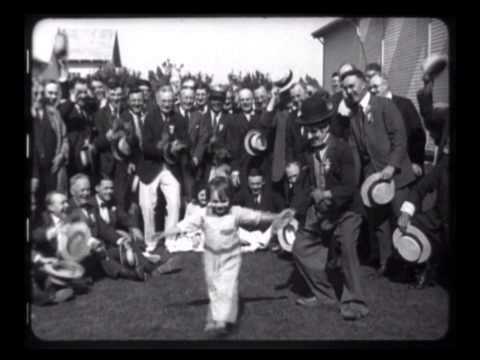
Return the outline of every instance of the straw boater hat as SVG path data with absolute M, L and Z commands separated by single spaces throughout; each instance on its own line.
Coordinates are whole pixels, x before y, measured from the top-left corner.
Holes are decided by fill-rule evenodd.
M 409 262 L 418 263 L 423 263 L 430 258 L 432 250 L 430 241 L 420 229 L 410 224 L 404 234 L 398 227 L 393 234 L 393 244 L 402 258 Z
M 433 79 L 439 75 L 446 67 L 448 63 L 448 56 L 441 54 L 432 54 L 423 61 L 422 66 L 422 70 L 424 74 Z
M 121 161 L 127 158 L 131 155 L 132 152 L 130 144 L 127 141 L 125 136 L 123 136 L 113 142 L 112 147 L 112 153 L 115 159 Z
M 364 205 L 368 207 L 372 207 L 380 205 L 384 205 L 389 203 L 393 200 L 395 193 L 395 184 L 393 179 L 387 181 L 382 179 L 382 175 L 379 173 L 374 173 L 368 177 L 363 183 L 361 187 L 361 195 Z
M 292 220 L 288 222 L 278 230 L 277 235 L 278 241 L 282 249 L 288 252 L 292 252 L 293 246 L 296 239 L 296 233 L 299 227 L 299 224 L 297 220 L 293 218 Z
M 89 255 L 90 251 L 90 247 L 88 245 L 88 240 L 92 237 L 91 232 L 87 224 L 83 222 L 67 223 L 61 228 L 57 237 L 57 254 L 63 259 L 72 262 L 79 262 Z
M 44 272 L 51 276 L 50 280 L 54 283 L 60 285 L 65 285 L 65 280 L 77 279 L 82 277 L 85 271 L 83 266 L 75 262 L 64 260 L 60 260 L 53 264 L 45 264 L 42 268 Z
M 267 140 L 265 136 L 258 130 L 252 128 L 246 135 L 244 139 L 244 146 L 248 154 L 252 156 L 257 156 L 264 152 L 267 148 Z

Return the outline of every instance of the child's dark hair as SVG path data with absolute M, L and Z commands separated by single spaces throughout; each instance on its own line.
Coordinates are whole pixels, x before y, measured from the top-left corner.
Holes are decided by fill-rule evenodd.
M 196 182 L 193 189 L 193 195 L 192 202 L 196 204 L 198 204 L 198 195 L 202 190 L 206 190 L 208 194 L 208 187 L 206 183 L 202 181 L 200 182 Z
M 233 200 L 233 191 L 228 178 L 217 176 L 211 180 L 208 184 L 207 191 L 207 196 L 210 200 L 211 194 L 217 191 L 219 199 L 223 202 Z

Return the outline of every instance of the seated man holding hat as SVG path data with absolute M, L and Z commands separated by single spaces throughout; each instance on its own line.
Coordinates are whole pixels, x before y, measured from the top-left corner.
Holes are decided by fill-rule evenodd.
M 39 288 L 48 293 L 56 292 L 64 288 L 70 288 L 76 293 L 84 293 L 88 291 L 91 284 L 91 279 L 82 276 L 68 281 L 56 280 L 53 272 L 44 271 L 44 264 L 57 264 L 62 260 L 77 263 L 77 267 L 82 267 L 83 260 L 89 257 L 90 252 L 94 251 L 100 244 L 98 240 L 92 237 L 90 232 L 80 231 L 78 224 L 72 224 L 67 215 L 68 202 L 65 194 L 54 191 L 47 194 L 45 201 L 46 205 L 46 210 L 35 225 L 32 234 L 33 245 L 32 250 L 35 253 L 33 257 L 34 267 L 34 277 Z M 80 233 L 80 239 L 77 238 Z
M 330 133 L 330 123 L 334 113 L 333 106 L 318 94 L 314 94 L 302 104 L 303 119 L 296 120 L 305 127 L 310 148 L 304 155 L 305 175 L 311 189 L 306 218 L 297 231 L 292 251 L 295 263 L 314 296 L 297 299 L 297 305 L 310 307 L 339 304 L 329 275 L 340 268 L 344 272 L 340 303 L 340 313 L 345 320 L 355 320 L 365 317 L 369 313 L 361 281 L 360 266 L 357 251 L 357 245 L 360 228 L 362 222 L 361 209 L 354 176 L 354 163 L 352 151 L 348 144 Z

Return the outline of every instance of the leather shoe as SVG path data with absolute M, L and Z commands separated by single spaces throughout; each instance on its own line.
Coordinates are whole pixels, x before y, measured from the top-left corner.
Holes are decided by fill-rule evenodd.
M 366 305 L 359 303 L 349 303 L 345 304 L 342 304 L 340 310 L 342 316 L 344 320 L 353 321 L 361 319 L 367 316 L 369 313 L 368 307 Z

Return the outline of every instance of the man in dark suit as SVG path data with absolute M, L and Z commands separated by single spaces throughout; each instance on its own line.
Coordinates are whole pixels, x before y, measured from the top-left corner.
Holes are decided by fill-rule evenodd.
M 376 74 L 371 77 L 369 84 L 371 93 L 392 100 L 400 112 L 404 121 L 407 134 L 407 138 L 408 154 L 412 163 L 412 169 L 416 176 L 419 177 L 423 175 L 423 169 L 425 154 L 426 135 L 422 125 L 420 117 L 414 105 L 410 99 L 392 94 L 390 90 L 387 78 L 381 74 Z
M 249 130 L 255 129 L 263 132 L 268 140 L 269 130 L 263 126 L 260 115 L 255 112 L 253 106 L 254 100 L 252 90 L 245 88 L 239 91 L 241 113 L 237 114 L 230 123 L 232 125 L 227 127 L 226 141 L 228 150 L 232 153 L 232 182 L 235 187 L 245 187 L 247 184 L 247 176 L 249 168 L 254 167 L 260 168 L 265 174 L 267 183 L 270 183 L 270 174 L 268 170 L 269 164 L 268 160 L 268 155 L 271 151 L 272 144 L 267 144 L 268 147 L 264 154 L 254 157 L 248 154 L 245 149 L 244 144 L 245 136 Z
M 201 181 L 208 181 L 209 174 L 209 170 L 212 166 L 221 164 L 214 164 L 215 150 L 221 148 L 226 149 L 230 155 L 235 151 L 231 140 L 234 133 L 230 131 L 234 120 L 232 115 L 226 114 L 222 111 L 226 96 L 225 92 L 221 87 L 215 86 L 210 91 L 210 111 L 202 117 L 201 122 L 203 130 L 202 131 L 206 136 L 202 137 L 201 148 L 203 150 L 203 154 L 201 166 Z
M 143 235 L 132 217 L 127 214 L 122 208 L 115 206 L 115 202 L 113 198 L 114 189 L 114 185 L 113 181 L 107 178 L 102 178 L 95 188 L 96 192 L 95 197 L 91 201 L 96 222 L 98 225 L 98 238 L 104 243 L 106 255 L 110 260 L 110 266 L 107 267 L 109 277 L 115 278 L 122 277 L 130 279 L 144 281 L 147 273 L 153 271 L 153 266 L 142 253 L 141 249 L 143 242 Z M 130 250 L 134 259 L 134 263 L 129 265 L 128 260 L 124 258 Z M 117 231 L 122 230 L 123 234 Z
M 248 174 L 248 189 L 244 189 L 235 195 L 234 204 L 244 207 L 250 208 L 256 210 L 267 211 L 276 213 L 281 212 L 284 208 L 284 202 L 278 195 L 274 193 L 266 186 L 264 174 L 258 169 L 252 167 Z M 269 227 L 268 223 L 260 226 L 260 231 L 264 231 Z M 254 230 L 254 227 L 247 227 L 247 230 Z
M 210 109 L 208 104 L 209 102 L 209 88 L 207 84 L 202 82 L 196 84 L 195 93 L 195 110 L 204 115 L 208 113 Z
M 379 243 L 380 260 L 379 275 L 384 275 L 387 268 L 387 263 L 392 252 L 391 236 L 393 232 L 390 225 L 390 221 L 399 215 L 399 208 L 408 195 L 408 187 L 415 179 L 415 175 L 412 170 L 412 166 L 407 151 L 407 137 L 404 122 L 400 113 L 395 105 L 391 100 L 370 95 L 364 75 L 360 70 L 351 70 L 341 75 L 342 86 L 347 96 L 345 101 L 350 110 L 350 123 L 357 164 L 361 164 L 354 178 L 359 178 L 361 183 L 369 176 L 374 173 L 380 173 L 384 180 L 393 179 L 395 184 L 395 195 L 391 203 L 384 206 L 377 206 L 366 208 L 369 227 L 371 236 L 375 235 Z
M 48 193 L 45 199 L 46 209 L 37 222 L 33 223 L 32 240 L 32 249 L 38 257 L 52 261 L 59 260 L 57 253 L 58 246 L 57 243 L 58 228 L 68 222 L 67 213 L 68 203 L 66 195 L 57 191 L 53 191 Z M 38 285 L 41 290 L 51 296 L 57 293 L 61 290 L 65 291 L 71 289 L 75 293 L 79 294 L 88 292 L 91 284 L 91 279 L 87 277 L 69 281 L 64 285 L 61 286 L 49 281 L 49 277 L 44 273 L 40 272 L 36 272 L 35 281 L 34 285 Z M 95 246 L 94 241 L 90 241 L 89 246 Z
M 234 96 L 232 88 L 228 87 L 225 94 L 225 100 L 223 109 L 224 113 L 231 115 L 232 115 L 235 113 L 234 104 Z
M 155 211 L 158 200 L 157 193 L 159 186 L 166 200 L 165 228 L 171 228 L 178 222 L 181 203 L 181 188 L 185 162 L 188 152 L 183 150 L 189 146 L 188 131 L 188 125 L 184 118 L 174 113 L 174 97 L 172 89 L 168 86 L 164 86 L 158 89 L 156 96 L 158 105 L 146 116 L 143 131 L 143 158 L 140 162 L 137 171 L 140 180 L 139 191 L 139 199 L 144 225 L 144 235 L 147 246 L 147 251 L 151 252 L 155 250 L 157 243 L 151 236 L 157 231 L 155 216 Z
M 186 171 L 184 175 L 185 187 L 185 202 L 187 203 L 191 201 L 193 194 L 193 189 L 195 182 L 201 177 L 202 163 L 203 163 L 205 150 L 209 135 L 207 131 L 207 126 L 203 115 L 193 109 L 195 93 L 193 89 L 187 87 L 180 90 L 180 103 L 176 111 L 185 121 L 188 125 L 188 132 L 190 143 L 190 158 L 186 165 Z
M 304 154 L 305 175 L 311 189 L 306 219 L 301 225 L 292 251 L 296 265 L 314 296 L 297 299 L 297 305 L 311 307 L 337 303 L 334 286 L 329 277 L 330 273 L 342 268 L 343 276 L 340 303 L 340 312 L 345 320 L 355 320 L 365 317 L 369 312 L 365 299 L 361 278 L 357 247 L 359 232 L 362 221 L 361 208 L 354 178 L 354 169 L 353 154 L 348 144 L 330 133 L 330 123 L 334 113 L 333 107 L 328 105 L 327 101 L 319 96 L 314 95 L 303 103 L 302 110 L 304 117 L 299 120 L 306 128 L 309 144 L 309 151 Z
M 137 84 L 138 88 L 143 92 L 143 96 L 144 102 L 142 112 L 144 113 L 148 113 L 156 105 L 154 96 L 152 95 L 152 91 L 150 82 L 148 80 L 138 79 Z
M 96 136 L 96 130 L 93 115 L 87 109 L 88 98 L 87 93 L 88 89 L 86 80 L 79 78 L 72 79 L 72 88 L 70 94 L 67 81 L 61 82 L 62 94 L 63 98 L 58 107 L 61 116 L 66 126 L 67 136 L 69 143 L 69 160 L 67 168 L 68 178 L 79 172 L 84 172 L 92 178 L 95 174 L 95 167 L 94 158 L 92 154 L 93 142 Z M 68 99 L 68 94 L 72 95 Z
M 447 104 L 442 103 L 433 105 L 433 80 L 428 77 L 424 77 L 424 86 L 418 91 L 417 96 L 421 115 L 424 121 L 425 127 L 432 138 L 436 146 L 440 149 L 444 147 L 449 136 L 449 130 L 448 126 L 449 122 L 447 120 L 449 116 L 449 108 Z M 443 155 L 442 151 L 439 151 L 435 160 L 438 162 Z
M 37 184 L 35 194 L 37 203 L 43 206 L 43 200 L 48 192 L 55 190 L 67 192 L 67 180 L 66 165 L 68 161 L 69 148 L 65 125 L 57 109 L 59 87 L 57 82 L 50 81 L 44 86 L 38 83 L 34 85 L 33 91 L 41 93 L 34 99 L 31 111 L 32 115 L 33 139 L 32 153 L 33 171 L 32 177 Z
M 121 103 L 123 95 L 123 89 L 120 83 L 114 79 L 110 79 L 107 84 L 108 90 L 108 100 L 107 105 L 100 109 L 95 116 L 95 124 L 98 134 L 94 141 L 94 148 L 97 156 L 99 169 L 99 176 L 106 176 L 114 178 L 116 167 L 116 163 L 112 153 L 112 143 L 114 139 L 116 130 L 120 123 Z
M 449 208 L 449 143 L 448 141 L 442 150 L 444 155 L 431 171 L 413 187 L 407 200 L 401 207 L 401 214 L 398 220 L 399 228 L 404 231 L 410 222 L 419 227 L 426 235 L 432 245 L 432 256 L 424 266 L 419 266 L 416 282 L 417 288 L 423 288 L 429 285 L 435 281 L 437 268 L 449 255 L 449 231 L 450 223 Z M 436 190 L 437 195 L 435 203 L 433 207 L 427 211 L 422 212 L 422 202 L 426 195 Z

